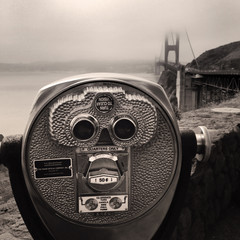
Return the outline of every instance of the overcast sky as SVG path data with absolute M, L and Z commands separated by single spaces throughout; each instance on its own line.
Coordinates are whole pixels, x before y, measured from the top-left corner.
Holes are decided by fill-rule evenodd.
M 188 33 L 196 56 L 209 49 L 235 41 L 240 41 L 240 0 L 234 0 L 111 0 L 0 0 L 0 62 L 21 62 L 44 61 L 65 61 L 81 59 L 112 60 L 146 59 L 150 60 L 160 55 L 165 33 L 169 31 L 178 31 L 181 37 L 180 42 L 181 47 L 180 56 L 180 61 L 185 62 L 191 61 L 193 57 L 186 38 L 185 29 Z

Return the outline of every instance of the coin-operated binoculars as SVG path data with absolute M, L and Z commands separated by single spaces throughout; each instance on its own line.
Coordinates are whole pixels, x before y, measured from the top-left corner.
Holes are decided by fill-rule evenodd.
M 201 132 L 196 135 L 193 131 L 187 131 L 180 133 L 173 111 L 164 91 L 160 86 L 152 82 L 130 76 L 114 74 L 97 74 L 93 75 L 82 75 L 77 77 L 56 82 L 41 89 L 32 110 L 27 128 L 21 143 L 21 138 L 6 138 L 2 144 L 1 160 L 8 166 L 14 194 L 21 213 L 34 239 L 96 239 L 100 240 L 115 239 L 167 239 L 167 235 L 174 226 L 186 191 L 186 185 L 190 176 L 191 160 L 200 148 L 202 154 L 208 149 L 205 145 L 205 134 Z

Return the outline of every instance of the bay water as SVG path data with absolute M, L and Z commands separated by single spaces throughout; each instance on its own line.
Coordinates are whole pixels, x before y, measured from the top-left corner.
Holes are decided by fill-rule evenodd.
M 23 134 L 26 126 L 33 102 L 40 88 L 54 81 L 67 77 L 74 76 L 80 74 L 77 72 L 69 72 L 63 71 L 61 72 L 0 72 L 0 133 L 4 136 L 19 134 Z M 134 76 L 142 77 L 149 80 L 157 82 L 159 77 L 153 74 L 149 73 L 127 73 Z

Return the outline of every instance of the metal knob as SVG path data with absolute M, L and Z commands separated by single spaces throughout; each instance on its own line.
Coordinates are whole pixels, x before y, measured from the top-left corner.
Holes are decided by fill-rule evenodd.
M 200 126 L 195 129 L 194 130 L 197 142 L 197 152 L 195 158 L 199 161 L 204 162 L 208 161 L 209 158 L 211 153 L 211 149 L 212 143 L 210 134 L 208 129 L 204 126 Z

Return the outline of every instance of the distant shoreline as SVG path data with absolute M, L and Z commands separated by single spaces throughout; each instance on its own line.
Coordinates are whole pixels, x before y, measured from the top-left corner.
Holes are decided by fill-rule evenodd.
M 42 62 L 36 63 L 38 62 L 28 63 L 0 63 L 0 72 L 58 72 L 60 71 L 65 72 L 69 72 L 76 71 L 81 73 L 92 72 L 114 72 L 127 73 L 131 72 L 142 73 L 142 72 L 147 73 L 154 73 L 154 61 L 91 61 L 81 61 L 59 62 Z

